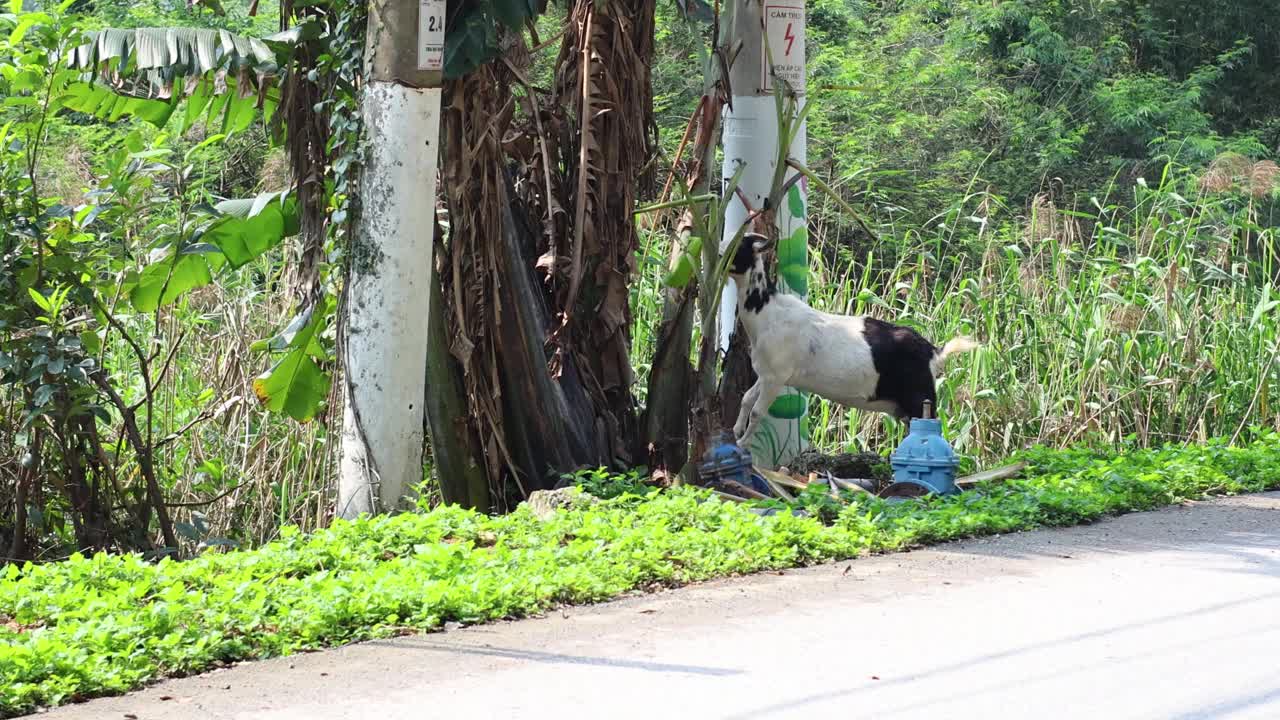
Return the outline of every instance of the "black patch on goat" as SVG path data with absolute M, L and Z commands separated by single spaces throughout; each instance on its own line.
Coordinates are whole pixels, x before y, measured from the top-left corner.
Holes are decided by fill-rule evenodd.
M 935 346 L 914 330 L 872 318 L 865 318 L 863 335 L 870 348 L 874 365 L 879 377 L 873 400 L 891 401 L 897 405 L 896 416 L 901 420 L 923 417 L 923 403 L 929 400 L 936 414 L 936 394 L 935 381 L 930 364 L 939 351 Z
M 744 303 L 744 309 L 751 312 L 759 312 L 768 303 L 770 298 L 777 292 L 776 282 L 767 278 L 763 270 L 756 267 L 756 254 L 754 246 L 755 239 L 762 236 L 748 235 L 742 239 L 734 256 L 730 269 L 733 274 L 740 275 L 750 275 Z
M 751 237 L 744 237 L 739 244 L 730 267 L 730 273 L 738 275 L 745 274 L 752 270 L 755 264 L 755 252 Z
M 766 282 L 762 272 L 753 272 L 750 285 L 744 305 L 745 310 L 753 312 L 760 312 L 776 292 L 776 283 L 771 280 Z

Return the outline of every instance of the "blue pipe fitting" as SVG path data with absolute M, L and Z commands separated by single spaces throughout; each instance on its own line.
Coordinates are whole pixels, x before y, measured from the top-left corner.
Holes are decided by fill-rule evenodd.
M 920 486 L 933 494 L 948 495 L 960 492 L 954 481 L 958 462 L 957 455 L 942 435 L 941 421 L 937 419 L 920 418 L 911 420 L 908 435 L 889 459 L 896 483 L 908 483 Z

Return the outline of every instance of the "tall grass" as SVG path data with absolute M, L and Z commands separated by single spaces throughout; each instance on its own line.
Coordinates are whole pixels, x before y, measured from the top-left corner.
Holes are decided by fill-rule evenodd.
M 915 326 L 937 343 L 962 332 L 981 340 L 982 350 L 954 361 L 939 386 L 939 409 L 955 447 L 982 463 L 1032 445 L 1065 446 L 1083 442 L 1114 447 L 1234 435 L 1243 425 L 1280 425 L 1280 367 L 1275 358 L 1280 342 L 1277 229 L 1259 226 L 1254 206 L 1238 195 L 1183 197 L 1176 188 L 1193 185 L 1185 173 L 1150 188 L 1135 186 L 1124 202 L 1064 211 L 1043 200 L 1017 218 L 987 196 L 972 194 L 929 224 L 884 224 L 879 242 L 865 256 L 832 246 L 815 232 L 809 302 L 831 312 L 866 313 Z M 280 294 L 246 283 L 196 292 L 174 314 L 189 331 L 156 417 L 158 436 L 179 430 L 205 407 L 227 407 L 215 419 L 195 425 L 181 441 L 167 446 L 163 460 L 179 520 L 205 526 L 206 539 L 231 534 L 249 544 L 271 539 L 283 523 L 311 529 L 326 525 L 337 457 L 326 418 L 338 418 L 336 401 L 325 417 L 303 427 L 260 410 L 248 388 L 265 360 L 248 346 L 270 333 L 285 310 Z M 642 400 L 662 310 L 661 283 L 666 271 L 671 229 L 660 226 L 643 234 L 638 274 L 632 285 L 633 355 Z M 810 404 L 812 442 L 821 449 L 887 451 L 899 442 L 903 427 L 881 415 L 859 412 L 818 399 Z M 264 260 L 259 275 L 269 277 L 275 264 Z
M 1279 294 L 1274 286 L 1280 267 L 1277 227 L 1259 226 L 1257 210 L 1247 197 L 1235 195 L 1184 196 L 1177 190 L 1194 185 L 1188 173 L 1171 171 L 1153 188 L 1139 182 L 1122 204 L 1091 201 L 1086 209 L 1061 210 L 1042 197 L 1022 217 L 1011 217 L 988 197 L 973 194 L 924 227 L 883 226 L 879 243 L 863 257 L 815 241 L 808 301 L 817 308 L 840 313 L 865 313 L 913 326 L 937 343 L 964 332 L 984 343 L 981 351 L 953 360 L 939 386 L 939 411 L 956 449 L 981 461 L 992 461 L 1031 445 L 1141 446 L 1235 435 L 1250 424 L 1280 427 L 1280 410 L 1273 401 L 1280 386 Z M 860 412 L 817 399 L 809 404 L 813 445 L 825 450 L 888 451 L 900 441 L 903 427 L 880 414 Z M 644 300 L 636 309 L 637 363 L 653 343 L 647 331 L 657 323 Z M 661 282 L 657 271 L 641 277 L 641 283 Z M 657 289 L 637 291 L 637 297 L 657 297 Z
M 171 324 L 156 334 L 173 337 L 184 327 L 187 331 L 172 370 L 159 390 L 154 420 L 157 438 L 182 433 L 175 442 L 165 445 L 155 460 L 171 484 L 166 494 L 175 505 L 173 516 L 192 543 L 231 540 L 241 544 L 256 544 L 273 539 L 281 526 L 294 525 L 308 531 L 325 526 L 329 522 L 335 485 L 337 449 L 329 423 L 342 415 L 332 407 L 314 421 L 303 425 L 262 408 L 252 390 L 252 380 L 269 366 L 270 358 L 250 347 L 255 341 L 272 335 L 292 308 L 277 282 L 260 283 L 247 276 L 224 286 L 212 285 L 192 293 L 161 322 Z M 259 277 L 271 280 L 282 264 L 277 257 L 256 262 Z
M 1018 218 L 985 195 L 970 195 L 930 223 L 881 225 L 879 241 L 864 253 L 833 245 L 821 207 L 815 209 L 810 303 L 831 312 L 870 314 L 916 327 L 937 343 L 962 332 L 981 340 L 983 349 L 954 361 L 940 384 L 939 410 L 957 449 L 983 463 L 1032 445 L 1063 446 L 1084 443 L 1113 447 L 1233 435 L 1248 425 L 1280 426 L 1280 411 L 1274 399 L 1280 390 L 1279 239 L 1244 195 L 1180 195 L 1177 189 L 1195 184 L 1185 177 L 1164 178 L 1156 188 L 1136 186 L 1124 202 L 1063 211 L 1043 199 Z M 174 513 L 192 543 L 230 539 L 249 546 L 274 538 L 282 524 L 314 529 L 327 525 L 336 469 L 330 422 L 340 416 L 336 401 L 318 421 L 303 426 L 263 411 L 251 393 L 251 382 L 268 361 L 249 346 L 274 332 L 289 303 L 277 289 L 279 258 L 263 259 L 245 279 L 192 292 L 144 333 L 178 349 L 157 396 L 154 436 L 178 438 L 164 445 L 156 462 Z M 643 396 L 662 308 L 661 281 L 666 273 L 670 228 L 643 232 L 640 261 L 631 292 L 636 392 Z M 819 449 L 888 451 L 900 441 L 903 428 L 893 420 L 815 399 L 810 406 L 811 436 Z M 121 389 L 130 403 L 140 398 L 140 382 Z M 0 447 L 11 447 L 11 433 L 0 422 Z M 107 361 L 114 376 L 125 376 L 129 365 Z M 121 345 L 107 356 L 128 357 Z
M 156 351 L 152 372 L 168 367 L 154 393 L 154 408 L 148 424 L 143 384 L 129 347 L 117 332 L 111 335 L 103 361 L 128 405 L 139 405 L 139 427 L 156 440 L 155 469 L 181 541 L 190 547 L 210 543 L 250 546 L 274 539 L 282 526 L 293 525 L 308 531 L 326 526 L 330 518 L 336 473 L 336 444 L 331 441 L 331 421 L 342 416 L 336 402 L 317 420 L 304 425 L 263 409 L 251 389 L 253 379 L 270 365 L 270 358 L 250 347 L 255 341 L 273 335 L 290 310 L 290 302 L 272 276 L 283 264 L 279 256 L 259 259 L 251 269 L 225 283 L 198 288 L 158 314 L 123 316 L 126 325 Z M 17 473 L 19 418 L 20 398 L 0 387 L 0 480 Z M 32 515 L 33 532 L 42 538 L 37 559 L 50 560 L 66 555 L 66 523 L 55 506 Z M 126 487 L 136 487 L 139 468 L 131 447 L 122 441 L 104 447 L 116 482 Z

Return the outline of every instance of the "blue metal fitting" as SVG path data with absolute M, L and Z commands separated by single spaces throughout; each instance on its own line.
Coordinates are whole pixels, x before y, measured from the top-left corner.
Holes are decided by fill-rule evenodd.
M 935 494 L 946 495 L 960 492 L 954 481 L 959 459 L 942 434 L 941 420 L 927 418 L 911 419 L 908 436 L 890 458 L 895 482 L 916 484 Z
M 765 481 L 753 472 L 753 460 L 750 452 L 736 444 L 732 434 L 728 432 L 722 432 L 717 442 L 708 449 L 699 468 L 699 475 L 704 485 L 714 485 L 726 481 L 732 481 L 768 496 L 772 496 L 772 490 Z

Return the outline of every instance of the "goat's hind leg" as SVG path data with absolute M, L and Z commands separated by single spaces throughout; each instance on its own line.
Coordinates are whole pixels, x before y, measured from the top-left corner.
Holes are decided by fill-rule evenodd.
M 758 426 L 760 420 L 784 389 L 780 383 L 769 383 L 761 379 L 758 383 L 760 390 L 755 400 L 751 405 L 750 419 L 744 434 L 737 440 L 740 446 L 750 440 Z
M 761 391 L 762 385 L 762 381 L 758 379 L 746 392 L 743 396 L 740 405 L 740 410 L 733 429 L 735 440 L 739 441 L 743 438 L 751 410 Z

